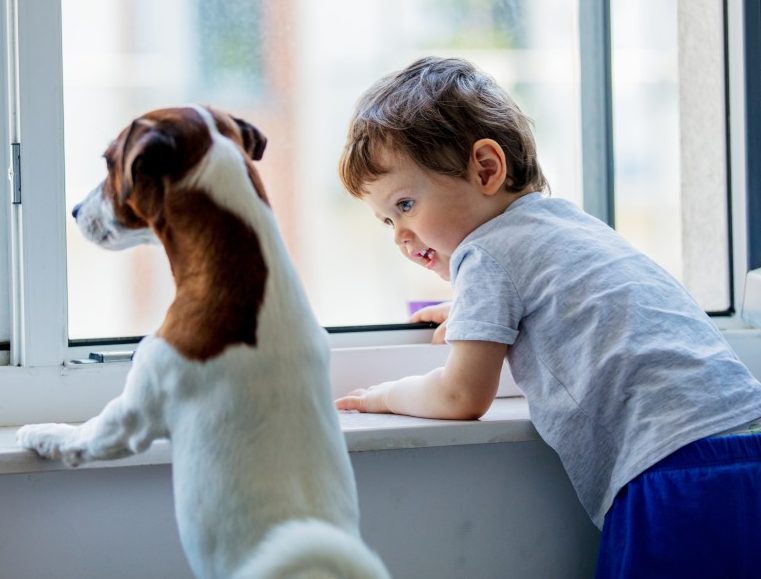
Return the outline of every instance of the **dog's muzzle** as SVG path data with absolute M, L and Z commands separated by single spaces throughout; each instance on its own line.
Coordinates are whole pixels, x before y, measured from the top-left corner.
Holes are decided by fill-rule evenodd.
M 72 215 L 84 237 L 90 241 L 106 249 L 119 250 L 142 244 L 155 244 L 159 242 L 152 230 L 148 227 L 140 228 L 127 228 L 118 223 L 115 218 L 112 201 L 103 197 L 103 185 L 101 184 L 89 193 L 87 197 L 73 208 Z

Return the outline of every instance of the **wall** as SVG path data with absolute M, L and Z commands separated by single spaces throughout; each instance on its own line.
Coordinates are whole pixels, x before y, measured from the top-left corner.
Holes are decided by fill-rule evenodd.
M 583 512 L 554 452 L 540 441 L 352 453 L 352 459 L 359 488 L 363 535 L 385 560 L 396 579 L 483 579 L 592 578 L 599 534 Z M 191 579 L 176 534 L 172 504 L 171 469 L 167 466 L 132 467 L 0 476 L 0 579 L 153 579 Z M 761 331 L 726 331 L 729 342 L 758 378 L 761 374 Z
M 587 578 L 593 575 L 598 534 L 580 507 L 555 454 L 541 441 L 352 453 L 360 495 L 363 536 L 381 554 L 396 579 L 442 579 L 539 578 Z M 181 553 L 175 527 L 171 493 L 171 470 L 169 466 L 100 469 L 0 476 L 0 579 L 125 579 L 129 578 L 188 579 L 191 575 Z

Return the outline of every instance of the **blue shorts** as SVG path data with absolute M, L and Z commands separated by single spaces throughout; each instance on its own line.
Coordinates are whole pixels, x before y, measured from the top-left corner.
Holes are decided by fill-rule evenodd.
M 704 438 L 685 446 L 656 464 L 628 483 L 619 493 L 605 517 L 597 566 L 597 579 L 624 579 L 631 578 L 654 579 L 761 579 L 761 434 Z

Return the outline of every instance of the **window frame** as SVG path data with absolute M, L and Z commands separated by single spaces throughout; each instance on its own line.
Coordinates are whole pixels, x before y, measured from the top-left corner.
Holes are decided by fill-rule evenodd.
M 761 268 L 761 218 L 751 219 L 752 215 L 761 216 L 761 108 L 756 107 L 743 107 L 744 123 L 740 127 L 745 136 L 746 150 L 744 157 L 747 160 L 742 175 L 746 178 L 742 179 L 748 191 L 744 220 L 747 228 L 748 244 L 747 270 Z M 744 0 L 743 21 L 735 23 L 735 36 L 745 44 L 737 48 L 744 54 L 744 63 L 752 63 L 747 69 L 757 71 L 761 63 L 761 3 L 757 0 Z M 761 103 L 761 79 L 759 75 L 743 74 L 744 88 L 743 103 Z
M 7 364 L 9 360 L 11 337 L 11 275 L 5 275 L 5 280 L 0 287 L 0 365 Z M 3 201 L 0 205 L 0 223 L 10 225 L 10 211 L 12 202 L 10 184 L 9 180 L 0 180 L 0 197 Z M 5 232 L 0 238 L 0 272 L 10 273 L 11 268 L 11 240 L 10 227 L 5 227 Z M 8 61 L 0 55 L 0 111 L 8 111 Z M 6 23 L 7 17 L 5 10 L 0 10 L 0 47 L 7 47 Z M 10 143 L 9 132 L 7 123 L 0 123 L 0 143 Z M 9 167 L 9 154 L 8 148 L 0 146 L 0 167 Z
M 579 0 L 579 52 L 581 105 L 582 172 L 584 210 L 613 227 L 615 214 L 614 208 L 613 131 L 611 54 L 611 25 L 609 0 Z
M 65 197 L 51 192 L 61 191 L 64 179 L 63 102 L 61 43 L 61 5 L 59 0 L 38 0 L 34 2 L 6 0 L 9 40 L 10 84 L 8 110 L 10 141 L 21 143 L 20 178 L 22 184 L 20 204 L 13 205 L 11 210 L 12 260 L 12 320 L 13 328 L 10 355 L 12 365 L 27 366 L 58 366 L 66 358 L 67 340 L 66 313 L 66 288 Z M 39 166 L 45 166 L 45 171 L 35 170 Z
M 0 368 L 0 397 L 9 404 L 0 405 L 0 425 L 42 420 L 79 421 L 94 413 L 121 390 L 129 364 L 73 365 L 66 361 L 86 357 L 90 350 L 125 350 L 138 339 L 69 342 L 67 327 L 67 292 L 64 194 L 58 194 L 64 181 L 63 91 L 61 0 L 0 0 L 4 22 L 17 22 L 17 26 L 3 26 L 0 35 L 8 35 L 9 52 L 4 78 L 8 97 L 0 102 L 9 121 L 5 142 L 21 141 L 22 204 L 11 206 L 6 218 L 11 230 L 12 326 L 9 367 Z M 761 259 L 759 224 L 750 224 L 747 208 L 761 205 L 759 130 L 761 123 L 757 110 L 746 118 L 745 102 L 757 102 L 761 92 L 758 82 L 746 83 L 745 59 L 751 46 L 758 53 L 760 28 L 752 29 L 746 18 L 759 15 L 758 0 L 726 0 L 727 96 L 730 163 L 728 168 L 731 218 L 730 245 L 733 249 L 730 266 L 733 304 L 741 304 L 744 278 L 752 259 Z M 612 220 L 612 174 L 609 0 L 579 0 L 579 27 L 582 118 L 582 160 L 586 210 L 598 216 Z M 390 373 L 427 368 L 442 350 L 421 345 L 430 340 L 431 330 L 417 327 L 332 328 L 331 342 L 344 367 L 350 367 L 352 357 L 364 360 L 369 347 L 384 361 L 383 368 L 362 370 L 369 383 L 391 378 Z M 722 330 L 733 330 L 747 327 L 733 310 L 713 319 Z M 0 161 L 8 162 L 8 148 L 3 146 Z M 745 33 L 753 42 L 743 43 Z M 755 169 L 752 175 L 747 170 L 750 163 Z M 337 388 L 344 387 L 342 375 Z

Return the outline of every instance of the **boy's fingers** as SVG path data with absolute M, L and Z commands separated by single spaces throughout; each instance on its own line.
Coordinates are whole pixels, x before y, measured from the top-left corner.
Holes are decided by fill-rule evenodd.
M 335 400 L 335 405 L 338 410 L 355 410 L 364 411 L 364 399 L 369 389 L 360 388 L 350 391 L 345 395 Z
M 376 385 L 366 388 L 357 389 L 335 400 L 334 404 L 337 410 L 354 410 L 365 413 L 386 413 L 388 410 L 385 405 L 384 397 L 378 394 L 380 385 Z
M 434 330 L 431 343 L 434 344 L 445 344 L 446 342 L 445 338 L 446 332 L 446 322 L 441 324 Z
M 410 323 L 429 322 L 437 323 L 441 324 L 447 320 L 451 306 L 451 302 L 442 302 L 444 303 L 424 307 L 413 313 L 409 320 Z
M 365 395 L 368 391 L 372 389 L 372 387 L 368 387 L 370 388 L 358 388 L 351 391 L 350 391 L 343 396 L 345 397 L 360 397 Z
M 355 410 L 361 412 L 367 412 L 367 405 L 363 397 L 357 396 L 348 396 L 337 399 L 335 402 L 336 410 Z
M 422 310 L 418 310 L 412 314 L 409 319 L 410 324 L 411 323 L 418 323 L 428 321 L 430 321 Z
M 433 322 L 438 323 L 442 320 L 443 316 L 431 306 L 427 306 L 418 310 L 411 315 L 410 320 L 411 323 L 424 322 Z

